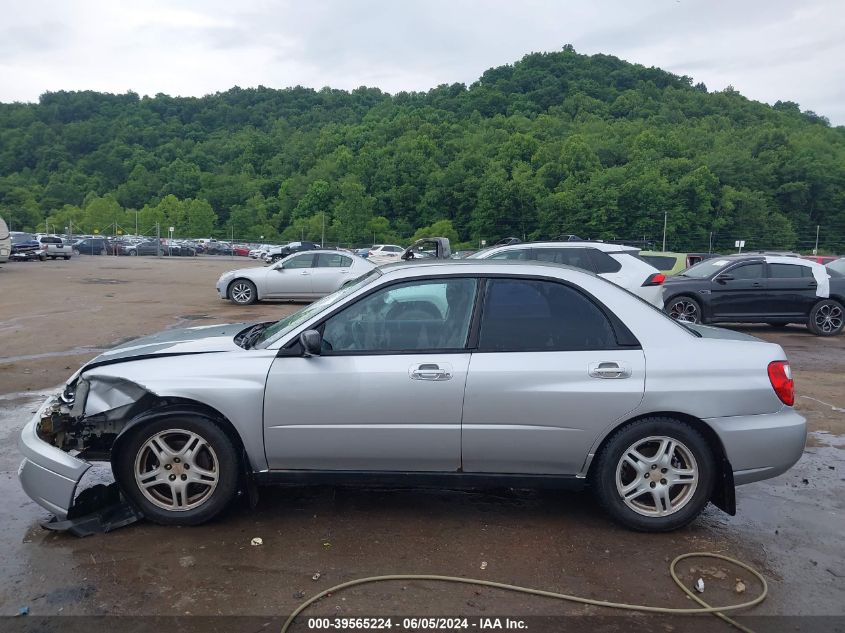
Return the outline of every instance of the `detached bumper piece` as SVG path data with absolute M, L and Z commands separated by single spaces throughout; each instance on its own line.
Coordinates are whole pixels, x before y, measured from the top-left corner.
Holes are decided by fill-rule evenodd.
M 44 528 L 57 531 L 67 531 L 78 536 L 107 532 L 132 523 L 142 518 L 122 497 L 116 483 L 107 486 L 100 484 L 84 491 L 76 496 L 77 485 L 91 465 L 43 440 L 38 431 L 42 418 L 56 403 L 55 399 L 49 399 L 36 413 L 24 428 L 20 436 L 19 447 L 24 457 L 18 472 L 20 482 L 27 495 L 55 516 L 51 519 L 41 524 Z
M 107 485 L 99 484 L 81 492 L 68 512 L 66 519 L 60 520 L 55 516 L 49 520 L 41 523 L 41 527 L 53 531 L 65 531 L 78 537 L 83 537 L 95 534 L 106 533 L 131 524 L 143 518 L 141 514 L 135 511 L 121 495 L 117 483 Z

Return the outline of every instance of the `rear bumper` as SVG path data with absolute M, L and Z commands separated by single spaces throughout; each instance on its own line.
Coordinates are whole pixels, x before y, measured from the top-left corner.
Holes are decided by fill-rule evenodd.
M 60 519 L 65 519 L 72 504 L 77 486 L 85 472 L 90 468 L 90 464 L 46 442 L 39 437 L 37 431 L 42 415 L 56 400 L 50 397 L 41 407 L 22 430 L 19 441 L 19 448 L 24 457 L 18 471 L 19 480 L 26 494 L 40 505 L 54 514 Z
M 806 440 L 806 419 L 790 407 L 783 407 L 780 411 L 771 414 L 704 419 L 719 436 L 733 470 L 734 482 L 738 485 L 771 478 L 782 474 L 794 465 L 802 455 Z

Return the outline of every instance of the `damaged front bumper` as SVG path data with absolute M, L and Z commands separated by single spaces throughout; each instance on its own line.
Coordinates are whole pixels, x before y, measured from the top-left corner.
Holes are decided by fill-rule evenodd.
M 65 519 L 72 504 L 79 482 L 91 464 L 72 455 L 43 440 L 39 435 L 39 429 L 43 418 L 49 417 L 55 406 L 61 403 L 56 397 L 52 397 L 43 404 L 22 430 L 19 442 L 19 448 L 24 457 L 18 471 L 20 481 L 25 493 L 40 505 L 54 514 L 60 519 Z

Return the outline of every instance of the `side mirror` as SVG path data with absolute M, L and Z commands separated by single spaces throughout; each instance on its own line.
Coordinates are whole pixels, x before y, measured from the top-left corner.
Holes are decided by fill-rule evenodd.
M 721 274 L 716 277 L 716 281 L 720 283 L 724 283 L 728 281 L 731 281 L 735 279 L 734 276 L 728 273 L 723 273 L 725 274 Z
M 303 351 L 303 356 L 307 358 L 315 355 L 320 356 L 322 345 L 322 335 L 316 330 L 306 330 L 300 334 L 299 340 Z
M 406 261 L 414 258 L 414 254 L 411 250 L 407 250 L 401 255 L 401 259 Z

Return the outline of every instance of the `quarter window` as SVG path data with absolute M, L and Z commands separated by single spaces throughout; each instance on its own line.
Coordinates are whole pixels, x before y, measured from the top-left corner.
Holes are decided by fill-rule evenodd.
M 589 249 L 594 265 L 594 272 L 599 273 L 614 273 L 620 271 L 622 266 L 620 262 L 612 256 L 604 252 L 597 249 Z
M 487 259 L 496 260 L 529 260 L 529 249 L 514 249 L 493 254 Z
M 548 262 L 572 266 L 583 270 L 594 271 L 594 267 L 590 257 L 589 249 L 579 248 L 535 248 L 533 254 L 533 259 L 543 262 Z
M 589 299 L 579 291 L 563 284 L 547 281 L 519 279 L 493 279 L 488 281 L 482 315 L 478 350 L 503 352 L 520 351 L 571 351 L 616 348 L 617 344 L 614 330 L 605 314 Z
M 463 349 L 466 344 L 477 286 L 476 279 L 450 279 L 434 281 L 416 281 L 388 287 L 363 298 L 325 322 L 323 341 L 326 352 L 404 352 Z

